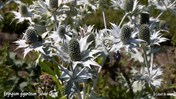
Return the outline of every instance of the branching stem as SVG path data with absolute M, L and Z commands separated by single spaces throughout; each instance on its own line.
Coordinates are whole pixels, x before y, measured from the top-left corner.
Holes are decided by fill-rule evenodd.
M 122 19 L 119 25 L 120 28 L 122 24 L 125 19 L 129 14 L 129 12 L 125 13 L 125 14 Z
M 94 80 L 93 87 L 91 88 L 90 97 L 92 95 L 97 83 L 98 79 L 100 75 L 101 70 L 107 59 L 107 55 L 104 54 L 103 57 L 104 55 L 104 60 L 102 62 L 101 66 L 98 71 L 97 76 Z

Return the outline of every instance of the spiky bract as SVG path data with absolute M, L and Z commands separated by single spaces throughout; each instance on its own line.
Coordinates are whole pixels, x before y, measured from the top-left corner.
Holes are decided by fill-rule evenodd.
M 90 44 L 88 48 L 95 48 L 95 37 L 93 33 L 91 33 L 87 39 L 87 43 L 91 43 Z

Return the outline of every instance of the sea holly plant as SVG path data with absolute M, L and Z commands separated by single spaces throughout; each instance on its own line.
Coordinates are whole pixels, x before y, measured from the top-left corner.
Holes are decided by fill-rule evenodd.
M 156 18 L 151 17 L 150 14 L 152 6 L 157 9 L 164 11 L 168 9 L 173 13 L 175 10 L 175 1 L 169 0 L 164 1 L 148 0 L 148 5 L 145 6 L 140 4 L 138 0 L 111 0 L 112 6 L 115 10 L 122 10 L 125 14 L 118 24 L 110 23 L 112 28 L 107 28 L 106 23 L 106 18 L 103 8 L 102 10 L 104 25 L 104 29 L 95 29 L 93 25 L 87 26 L 86 25 L 82 26 L 80 24 L 81 20 L 88 14 L 93 12 L 100 8 L 98 4 L 105 1 L 81 0 L 38 0 L 29 5 L 19 2 L 18 1 L 19 9 L 17 12 L 13 11 L 11 12 L 15 15 L 14 19 L 18 19 L 18 22 L 23 22 L 24 20 L 28 20 L 30 25 L 23 35 L 23 37 L 15 42 L 18 46 L 17 49 L 20 48 L 24 49 L 24 59 L 29 54 L 35 54 L 29 52 L 35 52 L 38 58 L 36 60 L 36 65 L 44 65 L 43 62 L 49 62 L 50 66 L 43 66 L 43 72 L 49 73 L 39 79 L 42 79 L 46 76 L 50 81 L 53 77 L 58 84 L 53 84 L 52 88 L 57 88 L 53 91 L 58 91 L 60 86 L 54 87 L 56 85 L 63 85 L 65 90 L 63 91 L 66 97 L 70 99 L 77 97 L 78 99 L 95 98 L 99 98 L 95 91 L 99 76 L 103 66 L 107 65 L 107 60 L 113 58 L 115 62 L 110 64 L 117 65 L 121 58 L 120 54 L 124 54 L 128 56 L 132 59 L 140 63 L 140 67 L 132 66 L 130 67 L 134 68 L 130 71 L 132 76 L 128 76 L 121 68 L 121 77 L 124 81 L 124 87 L 130 90 L 130 94 L 132 94 L 132 98 L 136 98 L 140 96 L 139 94 L 148 94 L 145 96 L 149 98 L 156 97 L 157 93 L 156 89 L 162 85 L 162 68 L 153 62 L 154 54 L 156 54 L 161 43 L 167 41 L 168 39 L 162 36 L 161 31 L 168 31 L 167 23 L 160 19 L 160 17 L 163 13 L 159 14 Z M 57 92 L 54 97 L 60 98 Z M 164 9 L 162 9 L 165 5 L 170 5 Z M 48 76 L 48 74 L 52 75 L 52 77 Z M 144 90 L 149 89 L 147 92 Z M 71 23 L 67 22 L 71 20 Z

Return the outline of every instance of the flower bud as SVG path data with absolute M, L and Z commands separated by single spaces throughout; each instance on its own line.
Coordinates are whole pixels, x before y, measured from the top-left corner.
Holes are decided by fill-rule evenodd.
M 144 12 L 140 14 L 140 24 L 149 24 L 149 13 Z
M 149 25 L 144 24 L 140 26 L 139 31 L 138 38 L 143 40 L 147 42 L 149 45 L 150 43 L 150 30 L 148 26 Z
M 38 35 L 37 35 L 35 30 L 32 28 L 28 28 L 25 33 L 24 36 L 24 40 L 25 38 L 26 42 L 30 44 L 31 43 L 36 43 L 38 40 Z
M 69 42 L 69 50 L 68 48 L 69 52 L 69 55 L 71 59 L 71 60 L 76 61 L 80 61 L 81 60 L 80 47 L 79 42 L 74 38 L 72 38 Z
M 53 9 L 58 7 L 58 0 L 49 0 L 49 6 L 52 10 Z
M 64 25 L 63 27 L 62 25 L 58 27 L 57 31 L 58 35 L 62 38 L 65 38 L 66 31 Z
M 19 6 L 19 11 L 22 16 L 25 17 L 29 16 L 29 14 L 27 6 L 25 4 L 21 3 Z
M 91 43 L 88 48 L 95 48 L 95 37 L 92 32 L 87 39 L 87 43 L 90 43 L 91 41 Z
M 131 30 L 129 26 L 127 25 L 123 25 L 120 32 L 120 38 L 123 43 L 124 44 L 128 44 L 129 42 L 130 37 L 131 39 Z

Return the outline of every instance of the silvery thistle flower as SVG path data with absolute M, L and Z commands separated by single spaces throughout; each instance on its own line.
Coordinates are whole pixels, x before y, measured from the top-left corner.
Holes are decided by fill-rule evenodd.
M 160 24 L 156 24 L 161 21 L 158 19 L 152 18 L 152 17 L 148 20 L 150 21 L 149 24 L 143 24 L 139 27 L 138 28 L 135 32 L 135 36 L 137 36 L 136 33 L 138 34 L 139 39 L 143 40 L 147 42 L 148 42 L 149 46 L 156 45 L 160 45 L 158 44 L 166 41 L 168 40 L 168 39 L 164 37 L 163 36 L 160 32 L 163 31 L 163 28 L 162 31 L 160 28 L 158 31 L 159 25 Z M 165 31 L 169 32 L 166 30 L 164 30 Z M 165 27 L 164 25 L 163 27 Z M 143 42 L 142 40 L 141 42 Z
M 51 33 L 48 38 L 53 40 L 55 46 L 56 46 L 60 43 L 63 42 L 61 43 L 67 42 L 67 44 L 70 39 L 69 34 L 72 34 L 68 31 L 71 31 L 69 26 L 65 26 L 62 25 L 58 26 L 58 27 L 56 31 L 52 31 L 52 35 Z
M 120 50 L 121 48 L 125 48 L 125 52 L 126 51 L 128 52 L 129 50 L 134 51 L 136 51 L 136 46 L 135 48 L 136 43 L 140 42 L 136 39 L 134 39 L 134 38 L 136 34 L 129 28 L 130 29 L 129 32 L 130 32 L 129 36 L 126 40 L 126 43 L 124 43 L 122 35 L 123 35 L 122 31 L 124 32 L 126 32 L 122 30 L 124 29 L 120 29 L 116 24 L 111 23 L 112 27 L 112 29 L 108 29 L 107 32 L 108 30 L 108 34 L 106 31 L 104 35 L 105 35 L 102 40 L 103 40 L 103 44 L 106 46 L 109 51 L 116 52 Z
M 19 48 L 23 48 L 24 50 L 24 58 L 30 51 L 34 51 L 33 50 L 41 53 L 45 55 L 44 47 L 43 44 L 45 43 L 41 36 L 37 34 L 34 28 L 33 27 L 29 27 L 23 35 L 23 38 L 16 41 L 14 42 L 18 45 L 17 49 Z
M 24 21 L 24 20 L 28 20 L 30 23 L 34 23 L 32 21 L 33 13 L 32 15 L 32 10 L 28 8 L 26 4 L 22 3 L 20 3 L 19 6 L 19 11 L 18 12 L 14 11 L 11 12 L 15 15 L 14 21 L 16 18 L 18 21 L 18 23 L 20 23 Z
M 151 46 L 157 45 L 160 46 L 160 43 L 164 42 L 168 40 L 170 40 L 164 37 L 163 36 L 160 32 L 161 31 L 156 31 L 155 33 L 154 29 L 152 32 L 151 30 L 150 39 L 150 44 L 147 45 L 145 44 L 146 46 L 144 47 L 151 49 L 151 53 L 156 53 L 154 52 L 158 50 L 156 47 L 156 49 Z M 143 52 L 140 50 L 139 50 L 134 53 L 130 52 L 131 56 L 131 58 L 132 58 L 142 63 L 143 61 L 144 63 Z M 150 51 L 147 51 L 148 54 Z M 140 42 L 144 43 L 143 41 Z
M 75 68 L 77 64 L 83 64 L 81 65 L 86 66 L 90 68 L 92 68 L 89 66 L 94 65 L 92 66 L 96 66 L 100 67 L 99 66 L 94 60 L 96 57 L 94 55 L 99 52 L 101 51 L 97 49 L 94 49 L 90 50 L 89 48 L 89 44 L 90 44 L 92 43 L 87 43 L 87 38 L 90 36 L 88 35 L 86 36 L 81 38 L 80 40 L 76 39 L 73 41 L 76 42 L 77 46 L 81 47 L 79 48 L 75 47 L 79 50 L 80 56 L 81 58 L 79 60 L 71 58 L 70 55 L 70 51 L 72 50 L 69 50 L 69 46 L 71 47 L 72 45 L 71 46 L 68 44 L 72 43 L 70 41 L 74 38 L 68 38 L 69 42 L 65 42 L 65 43 L 62 44 L 58 47 L 57 48 L 54 54 L 60 57 L 61 57 L 61 59 L 65 62 L 70 62 L 72 63 L 74 68 Z M 74 48 L 73 50 L 75 50 Z
M 79 64 L 83 64 L 83 65 L 88 67 L 91 68 L 90 66 L 93 65 L 91 66 L 95 66 L 100 67 L 100 65 L 95 62 L 94 59 L 96 59 L 96 55 L 95 57 L 94 55 L 99 53 L 101 51 L 97 49 L 91 49 L 90 51 L 89 46 L 92 42 L 89 42 L 88 44 L 87 40 L 89 36 L 90 35 L 86 36 L 82 38 L 79 40 L 80 48 L 80 52 L 81 60 L 77 61 L 76 61 L 72 64 L 76 65 Z
M 83 29 L 84 37 L 82 33 L 82 37 L 81 35 L 80 39 L 76 39 L 74 36 L 74 38 L 70 38 L 69 42 L 65 42 L 64 46 L 60 47 L 57 50 L 59 51 L 56 51 L 58 56 L 64 61 L 62 62 L 69 62 L 72 69 L 70 70 L 66 70 L 70 73 L 68 74 L 62 71 L 62 76 L 59 78 L 66 84 L 65 87 L 65 92 L 70 99 L 76 92 L 77 94 L 78 90 L 82 91 L 79 88 L 79 84 L 86 81 L 88 79 L 92 79 L 93 77 L 92 73 L 90 72 L 96 67 L 100 68 L 100 65 L 93 60 L 96 58 L 95 54 L 98 54 L 100 51 L 94 48 L 90 49 L 89 46 L 92 42 L 88 42 L 88 39 L 90 35 L 88 32 L 89 30 L 91 31 L 92 29 L 88 29 L 88 28 L 84 30 Z
M 64 72 L 62 72 L 62 76 L 59 78 L 62 80 L 65 82 L 66 82 L 65 93 L 66 91 L 67 96 L 71 97 L 76 92 L 78 92 L 75 90 L 80 90 L 75 88 L 78 88 L 79 83 L 83 82 L 88 79 L 92 79 L 92 75 L 90 71 L 95 67 L 100 67 L 100 65 L 93 60 L 97 57 L 93 55 L 101 51 L 94 49 L 88 49 L 90 43 L 87 43 L 87 38 L 90 36 L 88 35 L 84 37 L 79 38 L 81 39 L 79 40 L 75 38 L 71 38 L 68 43 L 69 44 L 64 44 L 68 46 L 63 46 L 66 48 L 64 49 L 57 49 L 60 50 L 57 55 L 60 57 L 65 58 L 67 59 L 63 59 L 70 63 L 72 69 L 67 71 L 69 72 L 69 75 Z
M 146 28 L 149 27 L 145 24 L 142 25 L 145 26 L 140 29 L 143 29 L 144 27 L 144 30 L 138 30 L 137 33 L 141 32 L 143 32 L 139 34 L 141 35 L 138 34 L 138 36 L 142 36 L 140 37 L 139 38 L 139 42 L 141 42 L 137 44 L 141 44 L 140 43 L 144 44 L 144 42 L 148 42 L 148 44 L 144 47 L 148 47 L 147 48 L 155 50 L 152 46 L 157 45 L 161 45 L 159 44 L 168 40 L 170 40 L 162 36 L 164 35 L 160 33 L 162 31 L 158 30 L 160 31 L 156 31 L 153 27 L 148 26 L 151 28 Z M 136 51 L 136 53 L 131 53 L 132 58 L 139 61 L 140 62 L 144 62 L 142 54 L 144 54 L 140 51 Z M 151 53 L 153 53 L 152 51 Z

